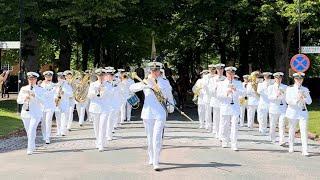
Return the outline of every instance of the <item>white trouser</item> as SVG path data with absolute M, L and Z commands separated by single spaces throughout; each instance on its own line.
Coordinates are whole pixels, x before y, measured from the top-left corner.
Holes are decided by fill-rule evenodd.
M 253 128 L 254 121 L 255 117 L 255 113 L 257 109 L 257 106 L 251 106 L 251 105 L 249 106 L 248 104 L 247 109 L 247 118 L 248 124 L 246 125 L 250 128 Z
M 293 152 L 295 137 L 295 129 L 298 122 L 299 122 L 300 131 L 301 137 L 302 149 L 302 153 L 304 154 L 308 153 L 308 129 L 307 124 L 308 126 L 308 120 L 303 118 L 299 119 L 289 119 L 289 150 L 291 149 Z
M 54 111 L 53 109 L 51 110 L 47 110 L 43 112 L 43 117 L 41 123 L 41 127 L 43 140 L 50 140 L 51 134 L 52 120 Z
M 95 138 L 96 138 L 96 143 L 95 143 L 97 148 L 101 148 L 105 147 L 106 143 L 106 138 L 105 140 L 106 134 L 107 120 L 109 113 L 92 113 L 93 122 Z
M 231 139 L 231 148 L 237 148 L 237 136 L 239 116 L 229 115 L 221 115 L 220 127 L 222 127 L 222 131 L 221 135 L 222 145 L 224 145 L 226 146 L 229 142 Z
M 211 108 L 210 104 L 205 104 L 206 109 L 205 110 L 205 117 L 206 129 L 210 131 L 212 130 L 212 106 Z
M 244 126 L 245 113 L 246 107 L 247 106 L 240 106 L 240 125 L 241 127 Z
M 117 121 L 116 111 L 112 111 L 108 113 L 107 116 L 107 123 L 106 132 L 106 136 L 108 140 L 112 140 L 113 136 L 113 132 L 112 134 L 115 125 Z
M 220 108 L 213 107 L 212 112 L 213 110 L 213 133 L 215 137 L 215 138 L 219 138 L 219 129 L 220 125 L 219 127 L 220 121 Z
M 129 121 L 131 120 L 131 116 L 132 106 L 128 103 L 126 103 L 122 105 L 121 108 L 121 122 L 122 124 L 125 120 Z
M 205 111 L 206 113 L 205 108 L 206 108 L 204 104 L 198 104 L 198 112 L 199 122 L 200 128 L 204 128 L 205 126 Z
M 22 119 L 26 133 L 27 133 L 28 142 L 27 151 L 34 151 L 36 147 L 35 145 L 36 133 L 37 127 L 40 121 L 34 118 L 22 118 Z
M 67 124 L 68 112 L 55 111 L 56 122 L 57 130 L 57 134 L 58 136 L 62 135 L 66 135 Z
M 67 129 L 71 129 L 73 119 L 73 115 L 74 109 L 75 104 L 72 104 L 69 106 L 68 115 Z
M 257 117 L 259 124 L 259 132 L 264 133 L 268 132 L 267 131 L 268 115 L 268 109 L 266 109 L 258 108 L 257 113 Z
M 86 104 L 85 110 L 87 114 L 87 121 L 92 122 L 93 121 L 91 117 L 91 112 L 90 114 L 89 109 L 90 101 L 87 103 Z
M 270 123 L 270 133 L 269 131 L 270 140 L 274 142 L 276 141 L 276 129 L 278 122 L 279 124 L 279 143 L 281 144 L 285 142 L 284 138 L 285 130 L 285 114 L 273 114 L 269 113 Z
M 149 161 L 153 163 L 153 166 L 157 166 L 159 165 L 160 151 L 161 153 L 162 143 L 162 139 L 163 131 L 165 124 L 165 119 L 160 120 L 152 119 L 143 119 L 143 124 L 144 122 L 145 129 L 147 136 L 148 151 Z
M 86 103 L 79 103 L 75 105 L 77 106 L 76 107 L 79 119 L 79 123 L 81 126 L 84 122 L 86 107 Z
M 112 111 L 112 112 L 114 116 L 113 125 L 113 129 L 117 128 L 118 127 L 120 122 L 121 122 L 121 110 L 116 110 Z

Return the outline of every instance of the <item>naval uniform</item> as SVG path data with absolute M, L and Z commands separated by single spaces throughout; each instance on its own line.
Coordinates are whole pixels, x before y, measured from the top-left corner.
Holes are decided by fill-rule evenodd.
M 222 147 L 227 147 L 229 142 L 230 140 L 231 142 L 231 148 L 234 150 L 238 150 L 237 147 L 237 137 L 238 125 L 240 113 L 240 108 L 239 97 L 244 94 L 245 91 L 241 82 L 236 80 L 231 81 L 227 79 L 225 79 L 220 85 L 217 91 L 217 96 L 220 100 L 220 119 L 221 117 L 220 125 L 222 130 L 221 137 L 222 143 Z M 231 84 L 236 89 L 233 93 L 229 94 L 227 93 L 230 87 Z
M 305 104 L 310 105 L 312 102 L 308 88 L 302 86 L 300 87 L 296 84 L 292 87 L 288 87 L 286 91 L 286 101 L 288 105 L 288 107 L 286 111 L 286 117 L 288 118 L 289 122 L 289 152 L 293 152 L 295 136 L 295 129 L 298 122 L 299 122 L 300 131 L 301 135 L 302 149 L 302 154 L 304 155 L 308 155 L 308 111 Z M 304 102 L 299 102 L 299 97 L 301 93 L 303 93 L 305 97 Z
M 220 115 L 220 107 L 221 103 L 219 99 L 218 97 L 217 99 L 217 91 L 220 87 L 220 85 L 226 78 L 225 76 L 221 76 L 217 75 L 213 77 L 212 77 L 210 81 L 210 85 L 209 87 L 211 91 L 211 94 L 210 105 L 212 109 L 213 120 L 212 131 L 215 138 L 219 139 L 221 136 L 222 130 L 220 126 L 220 120 L 221 122 Z
M 59 103 L 54 105 L 56 106 L 55 110 L 55 113 L 57 129 L 56 135 L 59 136 L 65 136 L 66 134 L 68 118 L 70 97 L 72 97 L 72 92 L 73 94 L 72 87 L 64 80 L 59 80 L 58 85 L 55 90 L 55 99 L 59 98 L 58 95 L 59 97 L 60 86 L 61 88 L 62 93 L 63 92 Z
M 263 134 L 267 133 L 268 111 L 269 113 L 269 102 L 268 95 L 267 91 L 270 84 L 270 80 L 266 80 L 258 84 L 257 91 L 260 96 L 257 110 L 257 118 L 259 125 L 259 132 Z
M 171 87 L 166 83 L 164 79 L 160 77 L 161 78 L 157 78 L 157 83 L 154 81 L 156 80 L 147 79 L 147 85 L 141 82 L 140 83 L 136 83 L 130 86 L 130 91 L 137 92 L 143 90 L 145 97 L 144 104 L 141 115 L 145 128 L 147 136 L 148 148 L 149 164 L 153 164 L 154 168 L 157 168 L 159 165 L 159 159 L 161 150 L 162 142 L 163 131 L 165 123 L 167 116 L 167 112 L 166 108 L 159 102 L 155 94 L 151 88 L 157 84 L 160 87 L 160 90 L 165 97 L 166 98 L 172 97 Z M 168 99 L 169 103 L 173 103 L 173 99 Z
M 22 87 L 18 94 L 17 101 L 18 104 L 23 104 L 21 112 L 21 118 L 23 122 L 27 135 L 28 139 L 27 153 L 30 154 L 34 151 L 36 147 L 35 145 L 36 133 L 37 127 L 40 121 L 43 114 L 42 112 L 43 104 L 45 100 L 43 96 L 44 93 L 42 88 L 36 85 L 35 85 L 31 87 L 31 85 L 27 85 L 27 86 Z M 35 95 L 34 97 L 30 97 L 30 100 L 25 99 L 29 96 L 29 92 L 31 92 Z
M 245 114 L 247 106 L 247 99 L 246 90 L 243 95 L 244 96 L 240 96 L 240 99 L 244 98 L 244 100 L 243 104 L 240 104 L 240 127 L 243 127 L 244 125 Z M 248 83 L 247 81 L 247 83 L 243 82 L 242 84 L 244 89 L 246 89 L 246 87 Z
M 197 103 L 196 101 L 198 108 L 199 126 L 199 128 L 204 128 L 205 126 L 205 104 L 203 99 L 204 93 L 205 93 L 203 88 L 204 84 L 203 85 L 204 81 L 203 78 L 199 78 L 201 79 L 198 79 L 192 89 L 193 93 L 198 93 L 197 96 L 198 96 Z
M 249 82 L 246 89 L 246 93 L 248 98 L 247 111 L 247 125 L 249 128 L 253 128 L 254 121 L 257 108 L 257 107 L 259 103 L 259 96 L 255 90 L 254 90 L 252 86 L 252 82 Z
M 132 107 L 127 101 L 130 97 L 134 95 L 134 93 L 130 91 L 129 87 L 133 84 L 134 84 L 134 81 L 132 79 L 128 78 L 128 79 L 122 81 L 121 83 L 122 83 L 124 87 L 124 92 L 123 90 L 124 95 L 123 96 L 125 101 L 124 102 L 121 106 L 121 122 L 123 123 L 125 120 L 130 121 L 131 119 L 131 115 Z
M 43 89 L 45 100 L 43 103 L 43 116 L 41 124 L 41 127 L 43 139 L 46 143 L 50 143 L 51 132 L 52 124 L 52 120 L 55 108 L 55 99 L 56 93 L 55 88 L 56 90 L 55 84 L 51 82 L 44 81 L 40 84 Z
M 109 115 L 111 111 L 110 102 L 110 96 L 112 96 L 112 94 L 110 94 L 111 88 L 111 86 L 107 85 L 106 81 L 102 82 L 98 80 L 90 84 L 88 92 L 88 98 L 90 99 L 89 112 L 91 114 L 91 118 L 93 119 L 94 132 L 96 140 L 95 144 L 99 151 L 103 151 L 103 150 L 106 145 L 106 139 L 105 139 L 107 131 L 106 132 L 107 126 L 107 122 Z M 101 89 L 100 93 L 99 89 Z

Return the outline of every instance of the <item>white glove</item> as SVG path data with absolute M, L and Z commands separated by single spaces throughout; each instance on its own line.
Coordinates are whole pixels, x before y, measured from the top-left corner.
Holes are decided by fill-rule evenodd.
M 173 113 L 174 111 L 174 106 L 170 105 L 168 106 L 167 107 L 168 113 Z

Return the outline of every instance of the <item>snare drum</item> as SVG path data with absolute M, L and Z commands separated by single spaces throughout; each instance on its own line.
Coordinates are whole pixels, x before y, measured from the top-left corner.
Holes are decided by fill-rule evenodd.
M 137 109 L 139 106 L 140 100 L 136 94 L 132 95 L 128 100 L 127 98 L 127 102 L 134 108 L 132 109 Z

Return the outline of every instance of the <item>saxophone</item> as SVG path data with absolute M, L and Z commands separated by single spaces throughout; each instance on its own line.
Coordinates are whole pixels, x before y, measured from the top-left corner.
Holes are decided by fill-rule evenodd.
M 240 96 L 239 101 L 240 105 L 243 106 L 247 105 L 247 100 L 248 102 L 247 97 L 246 95 L 241 97 Z M 247 84 L 245 84 L 244 87 L 246 89 Z
M 56 107 L 58 107 L 60 105 L 63 93 L 63 87 L 62 89 L 63 83 L 64 82 L 62 82 L 59 87 L 57 99 L 56 97 L 55 102 Z

